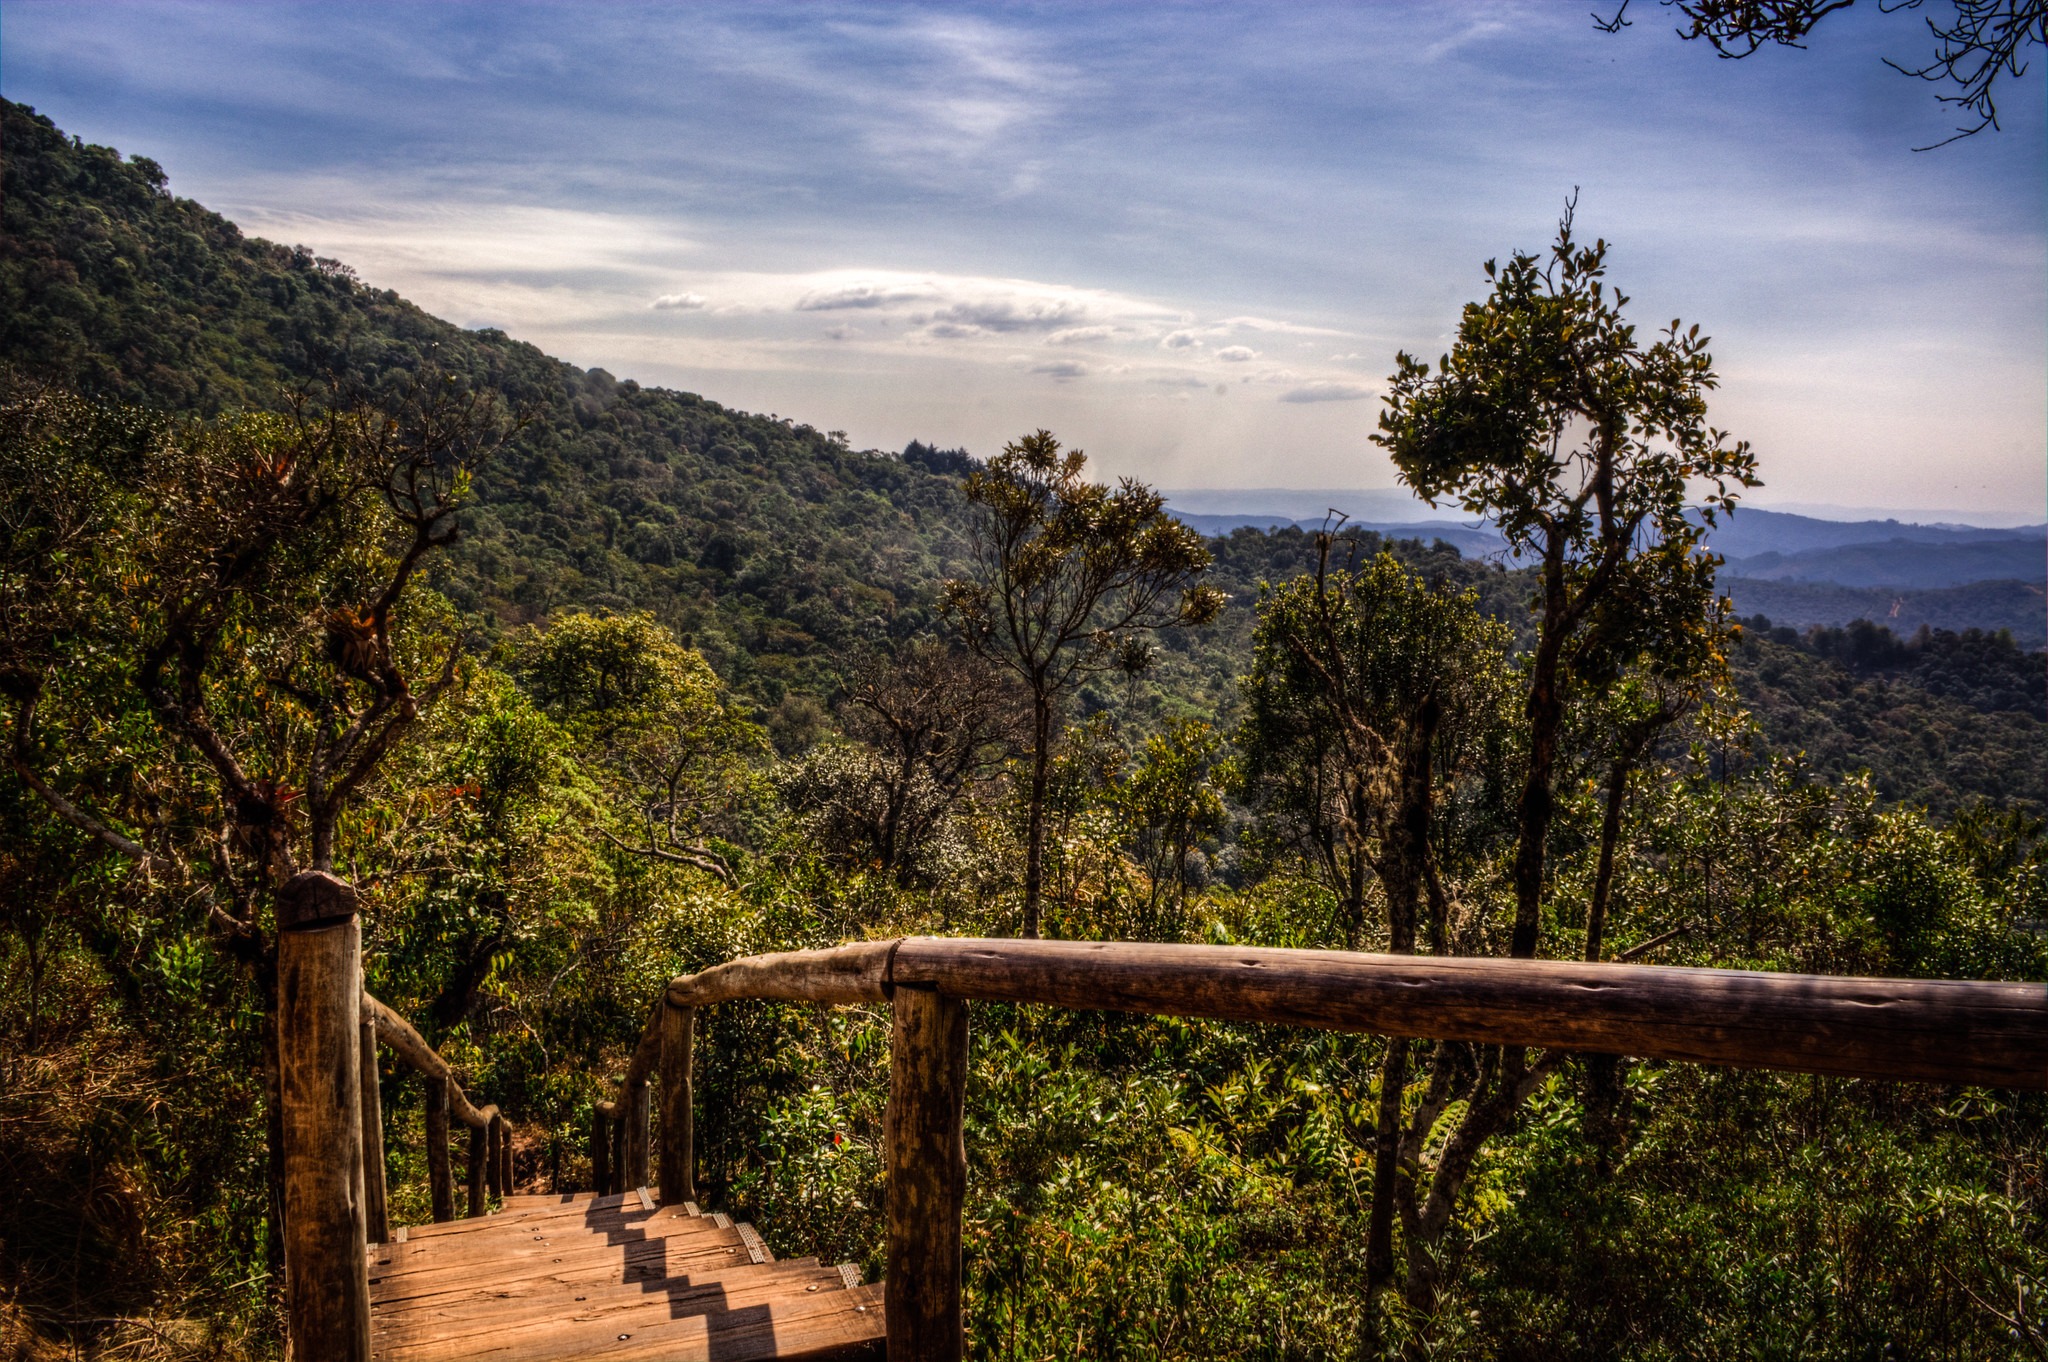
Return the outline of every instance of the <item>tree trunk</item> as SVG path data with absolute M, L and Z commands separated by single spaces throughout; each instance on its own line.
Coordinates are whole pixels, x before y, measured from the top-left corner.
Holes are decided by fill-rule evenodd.
M 1045 806 L 1049 774 L 1052 717 L 1050 702 L 1040 694 L 1034 697 L 1034 738 L 1032 780 L 1027 817 L 1027 855 L 1022 936 L 1034 940 L 1040 936 L 1040 909 L 1043 880 L 1043 855 L 1045 835 Z
M 1619 837 L 1630 762 L 1624 755 L 1611 766 L 1606 793 L 1595 885 L 1589 912 L 1584 957 L 1588 962 L 1596 962 L 1601 958 L 1605 920 L 1610 901 L 1616 852 Z

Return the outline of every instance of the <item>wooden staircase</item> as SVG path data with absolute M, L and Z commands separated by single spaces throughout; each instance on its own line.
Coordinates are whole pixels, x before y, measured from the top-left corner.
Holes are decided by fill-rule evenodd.
M 508 1196 L 500 1214 L 395 1230 L 392 1242 L 370 1246 L 371 1355 L 380 1362 L 432 1362 L 479 1359 L 495 1362 L 547 1362 L 571 1358 L 708 1360 L 882 1358 L 884 1293 L 879 1285 L 862 1285 L 855 1265 L 825 1266 L 811 1258 L 777 1262 L 753 1228 L 685 1202 L 664 1207 L 644 1188 L 621 1195 Z

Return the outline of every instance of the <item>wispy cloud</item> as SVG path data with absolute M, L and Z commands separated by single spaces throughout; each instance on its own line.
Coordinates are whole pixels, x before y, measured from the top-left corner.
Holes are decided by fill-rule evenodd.
M 1289 389 L 1281 394 L 1278 400 L 1285 403 L 1298 404 L 1363 400 L 1373 396 L 1373 390 L 1361 384 L 1320 380 Z

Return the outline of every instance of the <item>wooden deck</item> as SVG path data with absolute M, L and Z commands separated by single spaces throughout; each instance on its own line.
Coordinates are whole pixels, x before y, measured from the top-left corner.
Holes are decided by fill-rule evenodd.
M 501 1213 L 394 1231 L 394 1242 L 372 1246 L 369 1258 L 373 1357 L 382 1362 L 488 1359 L 492 1362 L 550 1362 L 571 1358 L 708 1360 L 881 1358 L 884 1328 L 882 1288 L 861 1283 L 854 1265 L 826 1266 L 811 1258 L 777 1262 L 751 1227 L 685 1204 L 662 1206 L 643 1188 L 620 1196 L 510 1196 Z

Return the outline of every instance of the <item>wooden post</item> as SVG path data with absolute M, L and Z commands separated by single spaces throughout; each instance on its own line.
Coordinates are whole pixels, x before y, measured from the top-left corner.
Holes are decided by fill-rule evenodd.
M 926 989 L 898 986 L 892 999 L 891 1086 L 885 1117 L 886 1219 L 886 1343 L 890 1362 L 957 1362 L 964 1356 L 962 1226 L 966 1178 L 962 1117 L 969 1052 L 966 1002 Z
M 598 1196 L 607 1195 L 610 1191 L 610 1153 L 611 1143 L 606 1114 L 594 1104 L 592 1116 L 590 1151 L 592 1170 L 592 1192 Z
M 360 941 L 353 888 L 331 875 L 312 870 L 295 875 L 278 893 L 278 1034 L 284 1166 L 284 1230 L 288 1339 L 294 1362 L 369 1362 L 370 1346 L 364 1210 L 358 1191 L 362 1172 L 362 1115 L 360 1086 Z
M 499 1194 L 501 1198 L 513 1192 L 513 1166 L 511 1133 L 512 1125 L 500 1115 L 498 1119 L 498 1153 L 500 1164 L 498 1175 Z
M 366 1014 L 359 1024 L 362 1160 L 366 1236 L 369 1242 L 381 1244 L 389 1240 L 385 1155 L 382 1132 L 381 1091 L 375 1021 Z
M 501 1199 L 503 1195 L 501 1146 L 503 1139 L 503 1121 L 494 1109 L 486 1113 L 488 1118 L 485 1127 L 485 1185 L 489 1196 Z
M 696 1199 L 694 1176 L 694 1124 L 692 1066 L 694 1009 L 665 1003 L 661 1026 L 660 1200 L 666 1206 Z
M 487 1126 L 471 1126 L 469 1130 L 469 1142 L 467 1172 L 467 1218 L 483 1217 L 487 1210 L 485 1169 L 487 1160 Z
M 649 1117 L 650 1100 L 647 1083 L 634 1083 L 625 1095 L 626 1119 L 626 1149 L 624 1163 L 625 1178 L 621 1191 L 627 1191 L 648 1185 L 650 1180 Z
M 449 1097 L 447 1079 L 423 1074 L 425 1086 L 425 1129 L 433 1218 L 438 1224 L 455 1219 L 454 1194 L 450 1156 Z
M 627 1123 L 623 1103 L 618 1103 L 610 1120 L 610 1181 L 609 1192 L 616 1194 L 628 1191 L 627 1174 Z

